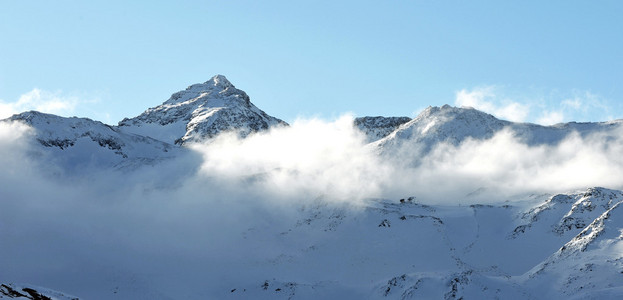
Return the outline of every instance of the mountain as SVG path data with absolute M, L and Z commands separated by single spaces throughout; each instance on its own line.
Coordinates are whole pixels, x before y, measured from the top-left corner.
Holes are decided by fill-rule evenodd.
M 223 75 L 217 75 L 204 83 L 191 85 L 185 90 L 175 93 L 161 105 L 148 109 L 137 117 L 123 119 L 119 124 L 119 128 L 124 132 L 137 134 L 154 138 L 168 143 L 183 144 L 211 138 L 224 131 L 237 131 L 242 138 L 251 133 L 265 130 L 275 126 L 287 126 L 284 121 L 268 115 L 251 103 L 248 95 L 243 91 L 236 88 Z
M 590 298 L 597 294 L 602 299 L 615 299 L 623 294 L 623 259 L 620 251 L 623 192 L 601 188 L 590 188 L 585 191 L 547 196 L 528 196 L 520 200 L 500 205 L 475 205 L 455 206 L 422 204 L 414 197 L 399 199 L 370 199 L 360 211 L 320 202 L 302 209 L 298 219 L 284 227 L 268 228 L 245 237 L 249 247 L 255 249 L 265 240 L 272 240 L 274 244 L 295 245 L 301 237 L 309 237 L 303 245 L 285 248 L 281 252 L 256 256 L 245 271 L 257 275 L 253 278 L 234 283 L 217 295 L 221 298 L 289 299 L 338 298 L 392 299 L 563 299 L 570 297 Z M 569 217 L 590 220 L 586 226 L 564 226 L 564 233 L 558 229 Z
M 616 198 L 609 199 L 607 206 L 598 205 L 605 209 L 601 214 L 586 226 L 582 227 L 582 231 L 564 245 L 547 259 L 535 267 L 526 274 L 526 285 L 536 290 L 542 290 L 551 297 L 562 295 L 577 299 L 614 299 L 623 294 L 623 288 L 621 284 L 623 276 L 623 258 L 621 250 L 623 246 L 623 238 L 621 234 L 623 226 L 623 207 L 620 198 L 621 192 L 615 192 Z M 591 210 L 592 206 L 585 206 L 585 209 Z M 549 287 L 543 286 L 549 281 Z
M 526 123 L 516 123 L 498 119 L 491 115 L 473 108 L 465 107 L 458 108 L 445 105 L 441 107 L 429 107 L 412 120 L 402 125 L 396 130 L 384 138 L 373 144 L 383 153 L 393 153 L 406 149 L 413 156 L 425 154 L 441 143 L 448 143 L 456 146 L 468 139 L 485 140 L 492 138 L 496 134 L 503 130 L 508 130 L 523 143 L 532 146 L 547 144 L 552 145 L 558 143 L 570 135 L 576 133 L 583 137 L 593 133 L 600 133 L 616 137 L 620 134 L 614 130 L 623 129 L 623 120 L 595 123 L 564 123 L 548 126 Z
M 282 120 L 268 115 L 251 103 L 247 94 L 233 85 L 223 75 L 217 75 L 204 83 L 191 85 L 185 90 L 175 93 L 161 105 L 148 109 L 138 117 L 122 119 L 118 126 L 111 126 L 85 118 L 67 118 L 36 112 L 25 112 L 0 122 L 20 121 L 35 129 L 35 138 L 42 147 L 40 154 L 50 154 L 50 160 L 57 163 L 64 169 L 75 170 L 87 165 L 125 169 L 134 169 L 144 165 L 151 165 L 176 156 L 187 149 L 179 146 L 212 138 L 223 132 L 236 132 L 241 137 L 277 126 L 288 126 Z M 362 117 L 354 119 L 354 126 L 364 134 L 368 143 L 382 154 L 389 156 L 405 152 L 417 163 L 418 159 L 443 142 L 457 146 L 467 139 L 486 140 L 503 130 L 508 130 L 520 141 L 529 145 L 556 144 L 572 134 L 584 136 L 594 133 L 602 133 L 606 139 L 618 137 L 623 121 L 619 120 L 599 123 L 567 123 L 547 126 L 525 123 L 515 123 L 498 119 L 491 115 L 472 108 L 459 108 L 446 105 L 440 107 L 429 107 L 413 119 L 406 117 Z
M 527 146 L 557 145 L 570 136 L 589 137 L 615 149 L 623 131 L 623 120 L 598 123 L 567 123 L 550 126 L 504 121 L 476 109 L 445 106 L 427 108 L 413 120 L 407 117 L 357 117 L 352 124 L 366 137 L 368 144 L 354 146 L 376 148 L 378 156 L 345 157 L 365 164 L 331 166 L 330 170 L 314 168 L 311 176 L 302 168 L 270 164 L 253 169 L 241 164 L 244 175 L 206 171 L 178 184 L 171 184 L 182 175 L 195 172 L 206 161 L 189 155 L 196 149 L 191 144 L 215 137 L 222 132 L 235 132 L 241 137 L 287 124 L 254 106 L 246 93 L 234 87 L 224 76 L 218 75 L 204 83 L 192 85 L 136 117 L 122 120 L 117 127 L 85 118 L 67 118 L 31 111 L 0 121 L 0 125 L 18 121 L 31 129 L 25 136 L 30 157 L 44 166 L 57 166 L 71 174 L 90 175 L 86 180 L 58 172 L 53 184 L 40 178 L 13 179 L 17 171 L 7 167 L 0 176 L 0 258 L 0 293 L 0 298 L 37 299 L 76 299 L 51 289 L 8 283 L 14 281 L 34 282 L 86 298 L 149 299 L 462 299 L 617 299 L 623 296 L 623 190 L 594 187 L 552 194 L 529 190 L 514 196 L 489 195 L 486 204 L 471 195 L 451 199 L 433 198 L 421 201 L 418 189 L 402 198 L 372 197 L 350 201 L 327 199 L 331 189 L 341 190 L 352 179 L 358 184 L 378 184 L 371 179 L 381 175 L 392 179 L 391 154 L 401 153 L 416 161 L 443 143 L 458 146 L 472 139 L 485 143 L 500 132 L 506 132 Z M 285 177 L 297 178 L 303 192 L 279 194 Z M 340 177 L 325 188 L 314 189 L 314 179 L 328 177 L 337 170 Z M 455 183 L 449 181 L 447 186 L 431 186 L 431 192 L 440 194 Z M 239 160 L 223 161 L 223 168 L 238 167 Z M 382 165 L 377 174 L 369 175 L 370 164 Z M 330 147 L 320 147 L 323 155 L 334 155 Z M 169 184 L 145 184 L 156 177 Z M 10 145 L 0 144 L 2 154 Z M 260 160 L 262 152 L 249 160 Z M 98 184 L 92 191 L 86 184 Z M 221 164 L 216 156 L 210 163 Z M 382 190 L 389 195 L 399 192 Z
M 165 273 L 157 275 L 141 274 L 136 285 L 117 274 L 113 279 L 102 280 L 96 285 L 81 291 L 85 298 L 109 298 L 132 299 L 146 295 L 160 299 L 189 298 L 240 299 L 535 299 L 617 299 L 623 295 L 623 260 L 621 256 L 623 219 L 623 192 L 602 188 L 591 188 L 583 191 L 552 195 L 531 195 L 502 204 L 490 205 L 477 204 L 458 206 L 423 204 L 414 196 L 397 199 L 368 199 L 360 206 L 327 202 L 319 199 L 312 203 L 302 204 L 290 218 L 279 219 L 283 211 L 269 213 L 248 228 L 223 228 L 235 244 L 225 246 L 228 251 L 212 268 L 204 269 L 203 258 L 190 258 L 192 266 L 197 264 L 206 280 L 199 286 L 194 276 L 183 272 L 189 266 L 168 265 Z M 560 227 L 571 216 L 576 219 L 592 220 L 586 225 Z M 5 295 L 23 289 L 19 286 L 4 284 Z M 124 269 L 114 265 L 98 271 Z M 165 285 L 156 280 L 164 274 L 176 274 L 163 277 Z M 48 296 L 47 289 L 35 288 Z M 195 236 L 191 240 L 199 242 L 200 237 Z
M 214 137 L 223 132 L 235 131 L 242 137 L 277 126 L 288 126 L 281 120 L 268 115 L 251 103 L 247 93 L 236 88 L 223 75 L 216 75 L 205 83 L 192 85 L 185 90 L 175 93 L 161 105 L 147 110 L 137 117 L 123 120 L 116 127 L 86 118 L 68 118 L 32 111 L 15 115 L 0 122 L 21 122 L 34 129 L 34 140 L 38 150 L 33 156 L 40 156 L 69 172 L 81 171 L 87 167 L 111 167 L 115 169 L 135 169 L 145 165 L 152 165 L 179 156 L 188 150 L 181 146 L 191 142 L 197 142 Z
M 0 299 L 6 298 L 9 299 L 14 299 L 47 300 L 78 300 L 78 297 L 67 295 L 63 293 L 48 289 L 29 285 L 4 284 L 0 284 Z
M 372 117 L 368 116 L 364 117 L 355 118 L 354 123 L 355 127 L 357 128 L 366 135 L 368 143 L 376 141 L 381 139 L 387 136 L 397 129 L 401 125 L 412 120 L 408 117 L 384 117 L 380 116 Z
M 39 153 L 35 156 L 43 156 L 46 161 L 52 162 L 66 170 L 78 170 L 84 167 L 111 167 L 122 168 L 134 165 L 150 165 L 176 156 L 182 151 L 179 147 L 148 137 L 122 132 L 119 128 L 86 118 L 66 118 L 33 111 L 15 115 L 0 122 L 20 122 L 34 129 L 32 142 L 38 147 L 30 148 Z

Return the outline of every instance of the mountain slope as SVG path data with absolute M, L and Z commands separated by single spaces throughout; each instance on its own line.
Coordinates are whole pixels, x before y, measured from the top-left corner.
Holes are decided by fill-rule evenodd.
M 530 286 L 535 289 L 548 290 L 543 283 L 548 283 L 555 288 L 548 291 L 551 296 L 564 295 L 574 299 L 616 299 L 623 295 L 623 242 L 623 206 L 619 197 L 617 202 L 595 219 L 570 241 L 565 244 L 554 254 L 527 274 L 526 286 Z
M 393 199 L 379 198 L 340 202 L 326 189 L 311 189 L 303 193 L 282 193 L 281 176 L 296 176 L 306 168 L 276 169 L 278 177 L 258 173 L 228 176 L 224 172 L 205 172 L 175 185 L 170 183 L 202 166 L 202 158 L 173 160 L 195 149 L 185 146 L 233 130 L 243 136 L 286 124 L 256 108 L 245 94 L 220 75 L 203 84 L 193 85 L 137 117 L 123 120 L 118 127 L 83 118 L 68 118 L 28 111 L 0 122 L 22 122 L 33 129 L 29 138 L 34 159 L 95 175 L 84 180 L 58 176 L 63 185 L 47 187 L 48 182 L 29 174 L 24 187 L 10 187 L 12 180 L 0 181 L 0 254 L 11 259 L 0 260 L 0 280 L 32 282 L 92 298 L 149 299 L 315 299 L 319 298 L 394 299 L 511 299 L 617 298 L 623 296 L 623 208 L 623 191 L 597 187 L 557 195 L 533 194 L 531 190 L 510 200 L 496 194 L 486 194 L 488 204 L 479 204 L 473 195 L 448 199 L 439 196 L 447 186 L 432 186 L 433 198 L 414 187 L 415 196 Z M 507 122 L 472 108 L 430 107 L 415 118 L 358 117 L 353 124 L 384 154 L 400 150 L 415 159 L 442 144 L 460 145 L 471 139 L 486 142 L 504 129 L 529 146 L 555 145 L 571 135 L 587 136 L 598 133 L 605 142 L 620 138 L 622 121 L 599 123 L 569 123 L 552 126 Z M 35 298 L 20 285 L 2 285 L 0 297 Z M 89 186 L 73 191 L 72 184 L 100 184 L 89 195 Z M 313 180 L 328 175 L 327 169 L 314 169 Z M 145 165 L 164 166 L 143 172 L 130 172 Z M 130 171 L 96 173 L 109 167 Z M 150 184 L 159 173 L 166 184 Z M 369 160 L 376 164 L 388 163 L 383 156 Z M 354 167 L 353 176 L 365 175 L 366 170 Z M 365 176 L 354 184 L 375 184 Z M 342 176 L 335 180 L 336 187 L 349 181 Z M 45 289 L 36 289 L 36 293 L 62 295 Z M 383 193 L 396 193 L 390 183 Z M 301 185 L 312 182 L 301 175 Z M 357 160 L 362 157 L 347 156 L 344 160 Z M 2 177 L 12 179 L 10 169 Z M 324 150 L 322 160 L 332 152 Z M 378 174 L 394 179 L 390 173 Z
M 384 117 L 378 116 L 374 117 L 369 116 L 363 117 L 355 118 L 354 123 L 355 126 L 366 135 L 368 143 L 376 141 L 381 139 L 387 136 L 394 131 L 400 126 L 405 123 L 409 122 L 412 118 L 404 117 Z
M 152 138 L 121 132 L 118 128 L 85 118 L 66 118 L 32 111 L 15 115 L 0 122 L 21 122 L 33 128 L 33 141 L 36 146 L 31 149 L 38 152 L 48 160 L 54 162 L 64 169 L 69 170 L 77 170 L 84 167 L 115 167 L 120 168 L 135 165 L 154 164 L 161 160 L 175 157 L 182 150 L 178 147 Z
M 616 299 L 623 296 L 623 267 L 621 229 L 623 192 L 598 188 L 592 188 L 584 191 L 550 196 L 528 196 L 503 205 L 479 205 L 451 206 L 420 203 L 414 196 L 401 199 L 369 199 L 357 207 L 347 203 L 339 204 L 318 200 L 303 204 L 286 216 L 282 209 L 263 213 L 263 217 L 251 222 L 236 219 L 235 224 L 245 224 L 234 228 L 197 228 L 201 233 L 179 238 L 180 246 L 199 245 L 204 257 L 171 257 L 154 249 L 149 261 L 157 264 L 170 261 L 159 273 L 144 272 L 134 257 L 122 264 L 97 265 L 92 274 L 96 283 L 83 287 L 76 283 L 74 278 L 59 286 L 57 279 L 38 283 L 61 290 L 70 290 L 86 298 L 107 298 L 130 299 L 149 296 L 154 299 L 428 299 L 546 299 L 590 298 L 599 295 L 601 299 Z M 578 212 L 578 205 L 589 202 L 596 207 L 606 203 L 609 207 L 583 228 L 572 227 L 562 236 L 554 229 L 568 212 Z M 217 240 L 228 242 L 219 246 L 226 252 L 213 259 L 214 235 L 227 235 Z M 532 209 L 544 206 L 558 206 L 544 211 L 534 220 L 531 216 Z M 521 236 L 513 236 L 518 225 L 533 224 Z M 8 260 L 3 268 L 13 270 L 20 267 Z M 121 275 L 128 269 L 139 277 L 130 280 L 134 275 Z M 12 272 L 3 272 L 0 277 L 11 277 Z M 545 211 L 554 212 L 549 218 L 544 216 Z M 149 241 L 142 237 L 140 243 Z
M 15 115 L 0 122 L 21 122 L 34 129 L 34 139 L 33 157 L 43 157 L 42 161 L 49 161 L 69 172 L 89 172 L 88 167 L 124 169 L 135 169 L 145 165 L 152 165 L 164 160 L 177 157 L 189 151 L 180 145 L 187 143 L 211 138 L 223 132 L 236 131 L 243 137 L 251 133 L 266 130 L 274 126 L 287 126 L 285 122 L 268 115 L 253 105 L 245 92 L 235 88 L 224 76 L 218 75 L 204 83 L 192 85 L 185 90 L 175 93 L 162 105 L 149 109 L 139 116 L 121 121 L 118 126 L 111 126 L 86 118 L 68 118 L 32 111 Z
M 412 198 L 397 200 L 369 200 L 361 213 L 342 207 L 322 203 L 302 209 L 300 219 L 287 228 L 268 228 L 244 237 L 249 248 L 262 249 L 262 241 L 271 240 L 273 245 L 291 245 L 266 257 L 258 256 L 246 264 L 248 272 L 256 276 L 246 276 L 217 295 L 222 298 L 289 299 L 312 299 L 316 297 L 379 299 L 564 299 L 579 291 L 585 297 L 598 293 L 610 300 L 623 295 L 621 237 L 623 211 L 618 208 L 623 200 L 623 192 L 597 188 L 593 188 L 583 192 L 557 195 L 545 198 L 531 196 L 508 205 L 479 205 L 463 206 L 425 205 Z M 559 235 L 555 230 L 564 216 L 577 210 L 577 205 L 590 202 L 598 207 L 606 198 L 610 209 L 600 214 L 584 228 L 571 227 L 567 234 Z M 519 237 L 513 236 L 516 225 L 525 222 L 524 215 L 531 211 L 531 207 L 539 207 L 563 198 L 578 200 L 558 202 L 560 213 L 557 217 L 531 219 L 531 231 Z M 303 237 L 307 237 L 301 246 L 296 243 Z M 573 293 L 566 290 L 573 287 Z
M 243 137 L 251 133 L 266 130 L 274 126 L 283 126 L 288 125 L 281 120 L 268 115 L 250 102 L 250 98 L 244 91 L 237 89 L 223 75 L 217 75 L 204 83 L 191 85 L 187 89 L 174 94 L 162 104 L 147 110 L 137 117 L 122 120 L 119 124 L 120 129 L 125 132 L 148 136 L 168 143 L 183 144 L 213 137 L 224 131 L 237 131 Z
M 583 137 L 593 133 L 600 133 L 619 138 L 619 134 L 614 131 L 623 129 L 623 120 L 597 123 L 578 123 L 574 122 L 545 126 L 527 123 L 516 123 L 498 119 L 487 113 L 471 108 L 459 108 L 445 105 L 441 107 L 429 107 L 412 120 L 406 123 L 383 139 L 373 143 L 382 153 L 393 153 L 404 150 L 415 156 L 427 153 L 441 143 L 448 143 L 456 146 L 468 139 L 486 140 L 491 138 L 503 129 L 510 130 L 514 136 L 527 145 L 532 146 L 545 144 L 550 145 L 557 144 L 571 134 L 576 133 Z
M 67 295 L 63 293 L 48 289 L 29 285 L 4 284 L 0 284 L 0 299 L 14 299 L 47 300 L 77 300 L 80 298 L 73 296 Z

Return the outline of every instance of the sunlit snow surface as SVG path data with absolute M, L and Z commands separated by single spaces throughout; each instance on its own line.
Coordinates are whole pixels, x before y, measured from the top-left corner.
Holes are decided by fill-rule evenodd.
M 71 299 L 73 294 L 85 299 L 493 299 L 616 299 L 623 296 L 623 193 L 620 179 L 623 172 L 621 122 L 561 124 L 549 127 L 507 122 L 470 108 L 431 107 L 415 118 L 353 118 L 347 115 L 334 121 L 298 120 L 288 126 L 256 109 L 245 94 L 219 75 L 204 84 L 194 85 L 138 117 L 113 127 L 88 119 L 59 117 L 29 111 L 0 122 L 0 284 L 0 298 L 12 298 L 9 289 L 21 293 L 29 287 L 53 299 Z M 214 112 L 228 109 L 227 117 Z

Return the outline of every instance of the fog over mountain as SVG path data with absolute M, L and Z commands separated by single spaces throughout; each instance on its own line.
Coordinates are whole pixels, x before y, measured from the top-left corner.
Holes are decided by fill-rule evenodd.
M 595 123 L 564 123 L 551 126 L 509 122 L 469 107 L 428 107 L 415 118 L 344 115 L 332 121 L 300 119 L 288 124 L 254 106 L 248 95 L 220 74 L 203 83 L 191 85 L 157 106 L 113 126 L 85 118 L 67 118 L 33 111 L 21 113 L 0 121 L 0 285 L 0 298 L 37 299 L 44 296 L 54 299 L 429 299 L 614 299 L 623 296 L 623 191 L 623 120 Z

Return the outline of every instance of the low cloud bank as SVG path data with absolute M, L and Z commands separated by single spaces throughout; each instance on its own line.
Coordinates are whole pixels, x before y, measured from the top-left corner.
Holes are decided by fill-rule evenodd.
M 368 197 L 401 198 L 412 195 L 430 203 L 485 202 L 505 201 L 511 194 L 536 192 L 554 193 L 594 186 L 622 189 L 620 177 L 623 172 L 623 131 L 581 137 L 574 133 L 559 144 L 530 147 L 523 144 L 507 131 L 502 131 L 488 141 L 468 140 L 457 147 L 447 144 L 440 144 L 424 157 L 413 154 L 388 158 L 378 157 L 376 149 L 365 145 L 365 137 L 352 126 L 352 117 L 344 116 L 332 122 L 316 120 L 298 120 L 288 128 L 279 128 L 241 140 L 232 135 L 224 135 L 206 144 L 191 145 L 191 154 L 154 166 L 148 166 L 132 172 L 100 171 L 84 178 L 59 179 L 54 168 L 34 156 L 33 147 L 28 141 L 31 130 L 22 125 L 7 123 L 0 126 L 0 252 L 5 259 L 0 260 L 0 281 L 28 282 L 89 298 L 112 294 L 115 288 L 126 298 L 146 297 L 161 298 L 162 287 L 170 286 L 177 291 L 164 296 L 195 297 L 203 292 L 208 296 L 220 283 L 255 279 L 265 275 L 240 272 L 261 258 L 277 257 L 283 247 L 273 233 L 288 230 L 300 216 L 300 206 L 321 200 L 355 207 Z M 306 243 L 312 244 L 316 236 L 304 236 Z
M 375 155 L 373 150 L 364 146 L 365 136 L 353 128 L 353 117 L 345 116 L 333 122 L 325 122 L 318 120 L 297 120 L 289 128 L 277 128 L 269 132 L 257 134 L 241 140 L 232 135 L 223 135 L 208 144 L 193 144 L 192 149 L 202 154 L 203 160 L 198 176 L 227 180 L 229 184 L 242 186 L 235 189 L 251 189 L 261 194 L 280 199 L 296 199 L 313 197 L 325 197 L 336 200 L 354 201 L 366 197 L 377 197 L 382 195 L 382 185 L 391 174 L 391 166 L 387 165 Z
M 356 202 L 364 198 L 377 197 L 397 198 L 413 195 L 432 203 L 471 201 L 495 202 L 519 193 L 556 193 L 596 186 L 623 189 L 617 174 L 623 174 L 623 129 L 597 133 L 583 137 L 573 131 L 560 143 L 527 146 L 509 130 L 502 130 L 489 140 L 468 139 L 458 146 L 445 143 L 438 144 L 430 152 L 423 154 L 407 142 L 404 149 L 398 149 L 389 157 L 379 157 L 377 149 L 365 144 L 363 135 L 353 127 L 351 116 L 345 116 L 333 122 L 314 120 L 300 120 L 288 128 L 280 128 L 241 140 L 232 135 L 225 135 L 206 145 L 194 145 L 192 149 L 202 154 L 203 160 L 198 175 L 224 181 L 235 190 L 244 189 L 276 199 L 296 200 L 321 196 L 334 201 Z M 467 194 L 475 195 L 473 191 L 479 191 L 480 196 L 473 200 L 466 199 Z
M 134 171 L 87 170 L 85 177 L 64 179 L 60 172 L 33 143 L 31 128 L 15 123 L 4 123 L 0 128 L 0 162 L 3 166 L 0 176 L 3 180 L 3 195 L 23 188 L 33 182 L 43 186 L 65 185 L 67 181 L 78 182 L 82 193 L 98 195 L 116 191 L 139 191 L 147 193 L 179 193 L 181 198 L 211 198 L 215 195 L 243 194 L 256 200 L 280 204 L 320 198 L 336 202 L 356 203 L 365 198 L 419 196 L 433 202 L 453 200 L 460 201 L 468 194 L 477 190 L 490 190 L 499 196 L 536 192 L 552 193 L 597 186 L 623 188 L 618 175 L 623 173 L 623 128 L 582 136 L 572 132 L 560 143 L 528 146 L 515 137 L 510 130 L 502 130 L 489 140 L 468 139 L 457 146 L 445 143 L 437 144 L 429 153 L 422 153 L 408 143 L 388 156 L 379 155 L 378 149 L 366 144 L 364 135 L 353 126 L 353 117 L 348 115 L 331 122 L 313 119 L 295 121 L 290 127 L 278 128 L 241 139 L 232 134 L 224 134 L 204 144 L 192 144 L 187 154 L 154 166 L 146 166 Z M 188 186 L 209 187 L 210 192 L 195 196 Z
M 550 145 L 528 146 L 515 137 L 511 131 L 503 130 L 487 141 L 468 140 L 457 147 L 446 144 L 439 145 L 431 153 L 421 160 L 422 164 L 417 169 L 409 170 L 414 176 L 409 179 L 433 200 L 437 192 L 425 187 L 444 187 L 440 194 L 446 193 L 460 199 L 465 192 L 486 190 L 499 197 L 507 197 L 521 193 L 557 193 L 597 186 L 621 189 L 623 186 L 617 174 L 623 174 L 623 161 L 619 154 L 623 149 L 623 131 L 619 130 L 613 133 L 599 133 L 583 137 L 576 133 L 572 133 L 558 144 Z M 489 201 L 502 200 L 494 198 Z

